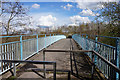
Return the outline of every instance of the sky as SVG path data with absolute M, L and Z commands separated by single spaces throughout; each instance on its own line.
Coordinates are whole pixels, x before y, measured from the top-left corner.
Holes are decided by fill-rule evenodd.
M 70 25 L 77 25 L 84 22 L 85 23 L 89 23 L 94 20 L 95 16 L 100 14 L 98 13 L 97 12 L 97 8 L 96 10 L 92 10 L 95 8 L 93 8 L 94 3 L 90 2 L 90 4 L 85 4 L 87 3 L 81 4 L 70 2 L 22 2 L 25 4 L 23 5 L 29 7 L 30 10 L 28 14 L 31 16 L 32 16 L 32 21 L 34 21 L 36 25 L 47 26 L 55 26 Z M 100 6 L 99 8 L 103 6 L 99 5 Z
M 38 25 L 43 26 L 47 26 L 55 28 L 59 26 L 66 25 L 72 25 L 70 26 L 79 25 L 81 23 L 89 23 L 94 20 L 95 17 L 99 15 L 99 14 L 98 10 L 102 8 L 103 8 L 105 7 L 101 4 L 98 4 L 99 1 L 104 2 L 117 1 L 119 0 L 20 0 L 24 5 L 24 7 L 29 7 L 29 11 L 28 15 L 32 17 L 31 20 L 33 23 L 34 21 L 33 25 L 34 27 Z M 13 0 L 8 0 L 11 1 L 15 1 Z

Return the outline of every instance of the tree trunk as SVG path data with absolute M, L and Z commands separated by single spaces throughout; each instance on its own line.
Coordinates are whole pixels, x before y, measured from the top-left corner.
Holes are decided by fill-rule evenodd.
M 7 35 L 9 35 L 9 30 L 10 22 L 10 18 L 7 25 L 7 28 L 6 32 L 7 30 Z

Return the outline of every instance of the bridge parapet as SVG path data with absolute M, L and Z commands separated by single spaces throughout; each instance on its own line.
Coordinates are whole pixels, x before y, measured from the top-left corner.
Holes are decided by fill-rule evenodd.
M 82 47 L 83 50 L 93 50 L 100 54 L 102 56 L 107 60 L 111 62 L 116 65 L 116 67 L 120 68 L 120 37 L 112 37 L 106 36 L 90 35 L 85 34 L 79 35 L 80 34 L 75 34 L 71 37 Z M 112 77 L 110 76 L 114 76 L 111 78 L 115 78 L 113 79 L 115 80 L 115 79 L 118 80 L 120 79 L 120 75 L 111 68 L 112 67 L 108 65 L 102 61 L 99 57 L 95 55 L 94 60 L 96 61 L 94 61 L 97 67 L 105 76 L 105 77 L 109 79 L 110 78 Z M 105 38 L 114 39 L 115 41 L 115 46 L 108 45 L 100 42 L 98 40 L 100 37 Z M 91 53 L 85 53 L 91 58 L 92 60 L 92 56 Z M 90 36 L 94 37 L 91 39 L 88 37 Z
M 0 39 L 9 38 L 14 38 L 12 39 L 17 38 L 15 39 L 19 41 L 12 41 L 11 39 L 11 42 L 3 43 L 0 44 L 0 60 L 25 60 L 29 58 L 37 53 L 48 46 L 61 39 L 63 39 L 67 37 L 63 35 L 54 35 L 38 34 L 34 34 L 32 35 L 23 35 L 7 36 L 0 36 Z M 12 67 L 14 66 L 14 65 L 3 62 L 0 62 L 0 74 L 2 74 L 7 71 Z M 43 37 L 40 37 L 41 36 Z

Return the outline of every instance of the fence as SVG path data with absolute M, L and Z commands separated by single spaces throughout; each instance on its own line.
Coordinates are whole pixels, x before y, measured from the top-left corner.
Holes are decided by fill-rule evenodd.
M 115 37 L 101 36 L 92 36 L 93 37 L 95 38 L 93 39 L 88 38 L 91 37 L 88 35 L 83 34 L 81 35 L 75 34 L 71 37 L 83 48 L 81 49 L 88 50 L 93 50 L 100 54 L 102 56 L 107 60 L 111 62 L 117 66 L 119 68 L 120 61 L 119 57 L 120 59 L 120 39 L 119 37 Z M 110 79 L 114 79 L 118 80 L 119 78 L 119 74 L 116 72 L 114 70 L 111 66 L 107 65 L 104 61 L 97 56 L 95 54 L 95 64 L 104 75 L 106 78 Z M 115 47 L 105 44 L 104 44 L 100 42 L 98 42 L 98 38 L 101 38 L 99 37 L 114 39 L 116 40 L 116 44 L 115 42 L 116 46 Z M 92 56 L 91 53 L 85 53 L 91 58 L 92 60 Z
M 8 36 L 0 36 L 0 38 L 9 38 L 7 37 L 11 38 L 9 37 L 14 38 L 19 38 L 19 41 L 17 41 L 5 43 L 0 44 L 0 59 L 3 60 L 25 60 L 32 56 L 33 55 L 37 53 L 39 53 L 37 52 L 45 48 L 55 42 L 61 39 L 66 38 L 64 35 L 54 35 L 56 36 L 52 35 L 46 36 L 46 34 L 40 34 L 45 37 L 38 37 L 41 35 L 36 35 L 36 34 L 34 35 L 24 35 Z M 4 62 L 0 62 L 0 69 L 1 67 L 0 74 L 1 74 L 5 72 L 11 68 L 9 67 L 14 65 L 13 63 L 12 65 Z M 30 36 L 34 36 L 34 38 L 28 39 L 24 39 L 22 38 L 27 36 L 30 37 Z

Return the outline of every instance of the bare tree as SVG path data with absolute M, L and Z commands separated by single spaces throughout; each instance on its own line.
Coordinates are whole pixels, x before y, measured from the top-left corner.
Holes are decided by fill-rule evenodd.
M 5 30 L 7 35 L 9 34 L 10 30 L 13 30 L 14 33 L 14 31 L 13 28 L 19 26 L 23 26 L 29 23 L 28 21 L 27 23 L 27 21 L 29 17 L 27 14 L 28 10 L 28 8 L 23 7 L 23 4 L 19 2 L 2 2 L 2 5 L 1 10 L 2 10 L 0 14 L 0 15 L 2 18 L 4 24 L 5 24 L 7 25 L 3 25 L 3 26 Z

